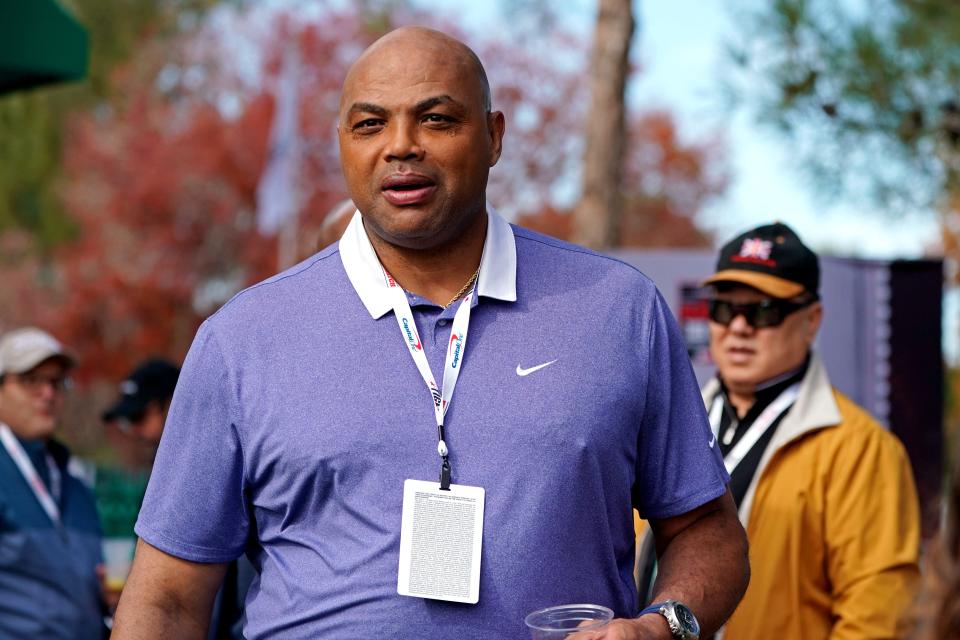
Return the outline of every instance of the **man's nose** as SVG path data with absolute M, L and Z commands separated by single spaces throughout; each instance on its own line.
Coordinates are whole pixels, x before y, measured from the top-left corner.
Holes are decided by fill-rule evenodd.
M 390 161 L 422 159 L 423 155 L 423 149 L 420 143 L 419 132 L 416 122 L 396 121 L 393 126 L 385 152 L 385 160 Z
M 737 313 L 730 323 L 729 328 L 732 332 L 739 334 L 750 334 L 754 329 L 749 323 L 743 313 Z
M 54 401 L 58 394 L 58 390 L 53 381 L 46 380 L 41 382 L 37 390 L 37 394 L 42 401 L 46 402 Z

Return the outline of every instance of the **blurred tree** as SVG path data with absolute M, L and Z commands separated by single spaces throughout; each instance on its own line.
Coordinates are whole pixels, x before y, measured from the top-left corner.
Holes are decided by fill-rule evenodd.
M 70 117 L 64 130 L 63 179 L 58 192 L 76 229 L 71 239 L 49 249 L 49 260 L 31 257 L 29 232 L 0 233 L 6 266 L 0 265 L 6 285 L 0 293 L 0 326 L 29 322 L 50 328 L 77 351 L 85 365 L 78 372 L 82 380 L 104 377 L 117 380 L 140 358 L 150 353 L 181 359 L 200 321 L 241 288 L 271 275 L 276 265 L 276 241 L 255 232 L 255 193 L 267 156 L 267 141 L 275 109 L 274 90 L 286 46 L 295 42 L 305 63 L 300 86 L 300 130 L 305 141 L 301 173 L 302 203 L 299 255 L 313 252 L 323 215 L 346 195 L 340 171 L 335 133 L 340 83 L 350 62 L 366 45 L 398 22 L 424 22 L 423 17 L 396 8 L 383 15 L 385 3 L 351 9 L 301 19 L 295 10 L 269 10 L 258 5 L 221 8 L 195 29 L 180 33 L 146 34 L 131 59 L 114 68 L 102 97 Z M 542 157 L 529 163 L 515 157 L 516 174 L 557 181 L 556 173 L 536 171 L 557 164 Z M 541 146 L 543 125 L 553 120 L 549 115 L 526 133 L 530 152 Z M 506 199 L 524 187 L 522 181 L 503 180 Z M 532 66 L 510 86 L 522 92 L 522 81 L 536 74 Z M 532 58 L 510 58 L 514 70 L 532 62 Z M 511 107 L 516 110 L 534 104 L 519 97 Z M 236 48 L 246 50 L 251 57 L 238 62 Z M 573 90 L 575 78 L 564 78 L 566 90 Z
M 600 248 L 617 245 L 624 200 L 622 186 L 626 125 L 625 87 L 629 72 L 629 55 L 634 26 L 631 0 L 598 0 L 598 5 L 589 72 L 591 102 L 585 123 L 585 144 L 582 166 L 582 189 L 579 202 L 574 210 L 573 233 L 574 241 L 593 248 Z
M 57 175 L 60 146 L 60 115 L 54 103 L 63 93 L 62 88 L 14 95 L 0 99 L 0 193 L 0 232 L 6 229 L 20 229 L 38 240 L 42 248 L 48 248 L 69 236 L 70 228 L 52 186 Z M 10 254 L 0 254 L 4 261 L 10 261 Z M 33 249 L 32 240 L 27 248 Z
M 78 372 L 82 378 L 101 377 L 119 379 L 135 361 L 151 353 L 181 359 L 200 321 L 244 286 L 266 277 L 275 270 L 275 241 L 255 232 L 255 191 L 266 156 L 267 139 L 274 110 L 271 80 L 278 74 L 282 45 L 292 38 L 308 60 L 337 59 L 340 47 L 369 39 L 356 16 L 334 18 L 321 29 L 315 26 L 295 30 L 282 14 L 269 25 L 272 44 L 263 51 L 263 81 L 254 87 L 243 87 L 234 68 L 230 68 L 226 37 L 215 24 L 177 37 L 146 38 L 131 61 L 113 74 L 108 100 L 70 118 L 66 131 L 62 196 L 77 230 L 75 238 L 54 249 L 49 267 L 41 265 L 18 281 L 17 304 L 9 313 L 53 329 L 78 352 L 85 366 Z M 301 105 L 323 105 L 319 110 L 300 109 L 304 134 L 311 142 L 309 158 L 303 169 L 307 212 L 324 211 L 343 194 L 331 121 L 344 64 L 315 64 L 302 84 Z
M 563 202 L 570 199 L 570 186 L 575 184 L 579 173 L 583 143 L 582 124 L 585 108 L 583 81 L 585 53 L 584 42 L 559 29 L 540 36 L 536 44 L 519 45 L 509 38 L 472 41 L 487 70 L 493 91 L 493 107 L 504 112 L 507 123 L 503 154 L 491 173 L 489 194 L 494 204 L 510 218 L 537 213 L 546 207 L 564 208 Z
M 960 108 L 960 5 L 952 0 L 878 0 L 862 3 L 821 0 L 775 0 L 741 19 L 743 40 L 732 44 L 732 57 L 741 73 L 732 78 L 733 95 L 757 108 L 761 121 L 789 135 L 797 156 L 803 159 L 817 185 L 829 194 L 868 195 L 881 209 L 891 213 L 932 208 L 940 212 L 944 250 L 956 261 L 960 256 Z
M 723 194 L 728 180 L 719 137 L 697 144 L 681 144 L 671 115 L 665 111 L 630 113 L 624 102 L 624 86 L 632 71 L 627 63 L 633 26 L 631 2 L 598 2 L 592 56 L 585 48 L 586 42 L 564 33 L 557 6 L 540 0 L 518 0 L 500 3 L 510 33 L 529 46 L 481 51 L 497 94 L 495 104 L 508 113 L 508 129 L 504 157 L 493 173 L 494 194 L 501 192 L 505 180 L 522 185 L 508 191 L 524 200 L 510 210 L 521 224 L 553 236 L 598 247 L 710 246 L 711 238 L 697 228 L 692 218 L 713 198 Z M 583 78 L 590 78 L 589 104 L 585 99 Z M 515 149 L 523 150 L 517 162 L 510 155 Z M 569 203 L 571 194 L 580 198 L 574 206 Z
M 60 161 L 64 120 L 69 112 L 81 107 L 102 104 L 109 96 L 111 74 L 130 57 L 137 44 L 147 37 L 173 33 L 198 20 L 203 11 L 213 4 L 213 0 L 69 0 L 66 4 L 89 31 L 91 46 L 90 66 L 87 79 L 83 82 L 67 86 L 15 93 L 0 99 L 0 230 L 19 229 L 31 236 L 30 251 L 46 254 L 56 245 L 71 237 L 76 228 L 64 210 L 57 190 L 60 177 Z
M 370 1 L 369 5 L 310 11 L 253 3 L 216 5 L 187 29 L 146 28 L 129 58 L 111 69 L 99 93 L 66 119 L 63 130 L 62 177 L 55 192 L 74 227 L 70 235 L 37 257 L 31 232 L 18 226 L 0 232 L 0 327 L 28 321 L 49 328 L 76 349 L 83 365 L 77 372 L 84 389 L 93 389 L 97 380 L 118 380 L 140 358 L 153 354 L 181 360 L 199 322 L 240 289 L 273 273 L 276 262 L 276 240 L 256 233 L 255 192 L 267 159 L 269 133 L 276 108 L 274 91 L 286 46 L 298 46 L 303 67 L 299 98 L 303 156 L 301 169 L 300 256 L 314 252 L 325 212 L 345 196 L 335 136 L 340 84 L 348 64 L 374 39 L 397 24 L 431 23 L 428 17 L 395 3 Z M 489 69 L 496 107 L 506 112 L 508 127 L 504 155 L 491 176 L 490 198 L 509 216 L 525 215 L 536 224 L 538 212 L 559 212 L 569 221 L 570 184 L 576 184 L 584 140 L 579 133 L 587 106 L 582 91 L 586 44 L 556 28 L 531 47 L 508 37 L 469 38 Z M 648 113 L 632 119 L 626 169 L 631 211 L 650 212 L 664 222 L 641 227 L 625 218 L 623 236 L 663 245 L 692 232 L 688 216 L 725 184 L 712 145 L 682 146 L 667 113 Z M 111 391 L 101 389 L 95 401 L 77 402 L 77 422 L 97 425 L 97 411 Z M 437 27 L 457 35 L 456 27 L 440 23 Z
M 680 141 L 673 118 L 667 111 L 644 112 L 629 119 L 625 139 L 624 178 L 621 190 L 623 202 L 622 214 L 618 218 L 616 247 L 710 247 L 713 238 L 695 226 L 694 217 L 708 202 L 725 191 L 728 181 L 726 169 L 722 159 L 723 145 L 719 139 L 708 140 L 699 144 L 685 144 Z M 533 214 L 521 216 L 518 220 L 520 224 L 563 239 L 572 239 L 575 216 L 562 209 L 548 207 Z
M 725 192 L 728 182 L 722 138 L 718 135 L 698 143 L 682 143 L 673 116 L 663 109 L 640 113 L 629 120 L 625 137 L 627 151 L 624 161 L 624 177 L 622 189 L 624 201 L 623 212 L 618 221 L 618 247 L 711 247 L 712 236 L 699 229 L 694 222 L 695 216 L 711 201 Z
M 313 252 L 323 215 L 345 195 L 334 137 L 340 82 L 350 60 L 376 37 L 396 24 L 426 22 L 421 14 L 381 3 L 301 19 L 294 10 L 279 11 L 259 6 L 220 7 L 193 30 L 147 32 L 132 58 L 114 68 L 100 98 L 72 117 L 66 130 L 62 195 L 76 229 L 73 239 L 52 251 L 50 263 L 22 264 L 29 244 L 24 233 L 0 235 L 9 250 L 5 295 L 12 304 L 0 306 L 0 323 L 33 322 L 52 328 L 80 352 L 89 377 L 119 377 L 142 355 L 153 353 L 180 359 L 199 321 L 242 287 L 270 275 L 275 265 L 275 242 L 255 233 L 255 192 L 267 155 L 267 141 L 275 108 L 274 91 L 286 43 L 294 41 L 305 64 L 300 93 L 300 129 L 304 138 L 300 256 Z M 491 74 L 497 108 L 505 111 L 509 125 L 505 152 L 491 179 L 491 198 L 508 214 L 539 228 L 538 214 L 569 210 L 561 203 L 579 171 L 585 101 L 582 94 L 583 43 L 557 28 L 531 49 L 499 37 L 479 41 L 477 47 Z M 712 145 L 682 147 L 668 113 L 647 113 L 632 122 L 626 175 L 629 215 L 621 218 L 623 238 L 630 244 L 660 245 L 701 240 L 688 218 L 725 185 Z M 236 50 L 250 52 L 238 63 Z M 544 59 L 544 46 L 557 53 Z

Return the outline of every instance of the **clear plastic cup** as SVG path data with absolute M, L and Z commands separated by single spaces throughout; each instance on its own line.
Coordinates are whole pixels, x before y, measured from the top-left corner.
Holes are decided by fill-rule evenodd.
M 532 640 L 556 640 L 568 638 L 576 638 L 576 640 L 592 640 L 606 627 L 613 617 L 613 611 L 606 607 L 590 604 L 570 604 L 550 607 L 535 611 L 526 616 L 525 622 L 530 631 Z

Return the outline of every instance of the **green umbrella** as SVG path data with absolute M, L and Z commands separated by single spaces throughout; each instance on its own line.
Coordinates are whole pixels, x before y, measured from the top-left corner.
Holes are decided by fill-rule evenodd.
M 0 0 L 0 93 L 4 93 L 64 81 L 81 79 L 86 73 L 88 58 L 88 35 L 85 29 L 54 0 Z

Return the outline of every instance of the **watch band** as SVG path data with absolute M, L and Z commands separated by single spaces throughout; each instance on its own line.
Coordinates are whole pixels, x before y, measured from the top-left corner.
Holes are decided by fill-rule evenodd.
M 638 613 L 637 617 L 654 613 L 658 614 L 664 617 L 670 629 L 672 637 L 676 640 L 699 640 L 700 636 L 699 624 L 690 609 L 681 603 L 673 600 L 650 604 Z M 680 615 L 677 614 L 680 609 Z
M 666 603 L 653 603 L 640 611 L 636 617 L 641 617 L 648 614 L 655 613 L 660 613 L 660 609 Z

